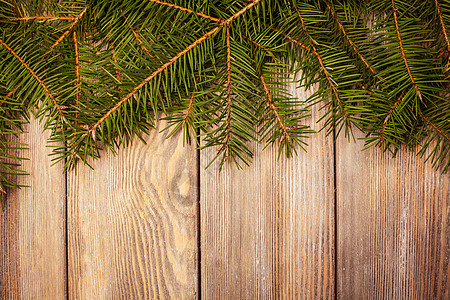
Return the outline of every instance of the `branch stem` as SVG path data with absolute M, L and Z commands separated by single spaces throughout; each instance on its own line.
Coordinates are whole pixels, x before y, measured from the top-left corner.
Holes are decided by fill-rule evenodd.
M 281 128 L 283 132 L 283 137 L 288 138 L 289 144 L 291 139 L 291 138 L 288 132 L 287 127 L 283 122 L 277 108 L 276 107 L 271 94 L 268 88 L 267 84 L 263 75 L 261 74 L 260 78 L 265 92 L 268 100 L 268 104 L 273 111 L 276 117 L 276 119 Z
M 450 41 L 447 32 L 445 24 L 443 18 L 440 8 L 440 6 L 438 2 L 438 0 L 435 0 L 436 7 L 438 16 L 439 16 L 440 21 L 443 31 L 444 37 L 447 43 L 447 48 L 450 52 Z
M 6 19 L 0 19 L 0 21 L 5 22 L 23 21 L 36 20 L 76 20 L 76 17 L 70 16 L 72 17 L 66 17 L 48 16 L 33 16 L 29 17 L 25 17 Z
M 16 52 L 12 49 L 1 39 L 0 40 L 0 44 L 10 52 L 22 65 L 38 82 L 50 98 L 54 104 L 55 107 L 60 115 L 63 122 L 66 122 L 62 111 L 59 105 L 54 97 L 48 88 L 44 83 L 41 78 L 37 76 L 37 75 L 28 65 Z
M 419 115 L 425 120 L 427 124 L 431 126 L 433 128 L 446 139 L 449 141 L 450 141 L 450 137 L 447 135 L 432 122 L 428 120 L 425 116 L 424 114 L 419 111 Z
M 377 71 L 369 64 L 365 58 L 358 49 L 355 44 L 346 31 L 344 26 L 343 25 L 334 9 L 331 7 L 328 1 L 326 1 L 326 4 L 328 9 L 331 13 L 335 19 L 337 23 L 340 30 L 344 36 L 346 40 L 347 40 L 354 51 L 358 56 L 360 59 L 373 74 L 380 80 L 384 82 L 384 79 L 379 76 Z
M 232 108 L 231 87 L 231 50 L 230 33 L 229 22 L 226 27 L 226 36 L 227 58 L 227 118 L 226 141 L 225 146 L 226 154 L 226 158 L 228 157 L 231 132 L 231 112 Z
M 171 7 L 176 8 L 183 11 L 197 15 L 215 22 L 220 23 L 221 23 L 221 20 L 205 14 L 197 12 L 191 10 L 174 4 L 161 1 L 157 0 L 148 0 L 148 1 Z
M 77 87 L 76 98 L 76 102 L 75 104 L 78 110 L 79 103 L 80 101 L 80 90 L 81 92 L 80 84 L 81 80 L 80 75 L 80 71 L 79 54 L 78 45 L 77 34 L 75 30 L 73 33 L 74 46 L 75 54 L 75 61 L 76 81 Z M 78 111 L 74 114 L 76 119 L 75 124 L 77 124 L 78 115 Z
M 243 8 L 235 14 L 228 19 L 223 22 L 218 26 L 206 33 L 198 39 L 193 43 L 184 49 L 156 70 L 149 76 L 145 79 L 130 92 L 126 95 L 113 107 L 104 115 L 89 129 L 79 138 L 82 138 L 90 134 L 106 120 L 110 115 L 116 111 L 128 100 L 136 94 L 139 90 L 160 73 L 162 72 L 184 55 L 207 39 L 212 36 L 220 29 L 230 23 L 236 18 L 258 3 L 263 0 L 256 0 L 251 3 Z
M 61 43 L 64 39 L 72 30 L 78 23 L 84 14 L 85 14 L 89 7 L 85 7 L 83 11 L 75 18 L 73 23 L 71 25 L 58 39 L 48 50 L 42 57 L 41 60 L 47 57 L 47 56 L 55 47 Z
M 128 22 L 127 18 L 124 16 L 125 21 L 127 24 L 130 30 L 134 36 L 137 42 L 141 45 L 142 49 L 146 52 L 146 54 L 156 62 L 154 59 L 154 56 L 150 54 L 150 52 L 145 46 L 143 42 L 139 37 L 137 33 L 135 32 L 133 28 Z
M 398 21 L 398 14 L 396 6 L 395 8 L 395 4 L 394 0 L 392 0 L 392 6 L 394 14 L 394 21 L 397 35 L 401 52 L 404 63 L 411 81 L 421 102 L 423 102 L 423 98 L 421 93 L 415 81 L 406 57 L 405 51 L 402 40 Z
M 328 82 L 335 96 L 338 101 L 339 105 L 344 116 L 344 119 L 348 126 L 350 126 L 349 121 L 349 117 L 348 113 L 345 108 L 344 104 L 338 92 L 332 79 L 331 75 L 326 68 L 326 67 L 319 53 L 318 52 L 310 35 L 308 32 L 306 25 L 300 12 L 297 7 L 297 12 L 299 17 L 301 21 L 302 26 L 307 37 L 310 43 L 310 45 L 312 49 L 318 60 L 320 66 L 323 71 Z
M 405 93 L 405 91 L 403 91 L 399 98 L 397 100 L 391 108 L 384 120 L 383 123 L 382 131 L 379 144 L 378 145 L 379 148 L 383 142 L 384 134 L 385 136 L 385 131 L 387 123 L 391 117 L 393 112 L 396 107 L 401 101 L 402 100 Z

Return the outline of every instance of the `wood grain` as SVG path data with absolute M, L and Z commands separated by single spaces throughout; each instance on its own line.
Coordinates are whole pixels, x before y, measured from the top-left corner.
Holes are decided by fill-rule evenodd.
M 450 176 L 441 174 L 412 153 L 404 150 L 394 158 L 386 156 L 381 159 L 379 149 L 370 149 L 361 153 L 362 143 L 351 143 L 339 138 L 337 149 L 338 234 L 337 241 L 338 252 L 337 257 L 338 293 L 340 299 L 449 299 L 450 279 L 450 235 L 449 216 Z
M 0 213 L 0 299 L 64 299 L 66 294 L 66 260 L 65 239 L 66 235 L 65 216 L 65 176 L 62 170 L 62 163 L 51 167 L 52 162 L 48 155 L 52 150 L 47 145 L 48 132 L 42 133 L 42 128 L 37 120 L 32 119 L 25 129 L 28 132 L 15 141 L 29 144 L 29 149 L 20 151 L 21 156 L 31 159 L 22 163 L 22 167 L 31 175 L 21 176 L 16 179 L 19 184 L 31 186 L 20 190 L 8 189 L 5 211 Z
M 286 299 L 295 297 L 305 299 L 332 298 L 334 294 L 334 194 L 333 142 L 331 138 L 319 133 L 308 140 L 308 153 L 300 151 L 298 156 L 287 160 L 283 155 L 277 160 L 278 154 L 276 146 L 261 150 L 262 145 L 253 145 L 255 152 L 254 163 L 240 171 L 228 164 L 219 174 L 216 163 L 206 170 L 205 167 L 215 155 L 216 149 L 206 149 L 201 152 L 200 177 L 201 199 L 201 275 L 202 299 Z M 306 98 L 305 91 L 292 88 L 292 93 L 301 100 Z M 311 120 L 312 127 L 317 129 L 321 126 L 314 123 L 318 118 L 318 111 L 314 110 Z
M 94 171 L 83 165 L 78 170 L 78 176 L 72 171 L 68 177 L 68 194 L 69 222 L 68 226 L 69 284 L 69 299 L 191 299 L 197 296 L 197 212 L 198 205 L 197 153 L 194 147 L 183 147 L 182 137 L 178 135 L 166 140 L 165 135 L 153 130 L 146 139 L 147 145 L 138 140 L 134 141 L 133 146 L 120 149 L 117 158 L 110 153 L 103 153 L 102 159 L 93 163 Z

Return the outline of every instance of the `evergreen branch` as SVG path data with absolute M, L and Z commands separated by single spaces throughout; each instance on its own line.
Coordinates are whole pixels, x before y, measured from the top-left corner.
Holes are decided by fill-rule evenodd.
M 351 124 L 365 131 L 367 147 L 376 146 L 393 154 L 404 146 L 420 145 L 419 154 L 427 154 L 435 166 L 444 166 L 445 173 L 450 167 L 450 145 L 448 93 L 448 53 L 450 49 L 450 8 L 447 0 L 422 1 L 388 0 L 371 1 L 297 0 L 248 0 L 202 1 L 180 0 L 116 1 L 54 1 L 24 0 L 0 8 L 0 74 L 0 157 L 0 192 L 14 183 L 7 183 L 9 174 L 21 173 L 10 152 L 14 143 L 6 144 L 8 135 L 21 133 L 24 121 L 22 113 L 39 102 L 38 115 L 45 119 L 45 128 L 51 128 L 50 142 L 55 143 L 55 161 L 65 160 L 65 168 L 73 167 L 78 160 L 85 162 L 99 157 L 102 149 L 115 150 L 129 142 L 132 136 L 148 133 L 161 111 L 169 121 L 170 137 L 182 128 L 184 143 L 202 137 L 200 148 L 215 147 L 222 168 L 224 161 L 248 164 L 254 156 L 249 142 L 256 141 L 279 146 L 279 154 L 296 152 L 296 144 L 302 148 L 311 130 L 301 121 L 309 115 L 304 103 L 315 104 L 322 102 L 327 111 L 319 119 L 322 129 L 338 134 L 344 127 L 347 135 Z M 293 98 L 289 87 L 293 81 L 314 92 L 305 100 Z M 294 73 L 300 76 L 291 81 L 287 78 Z
M 113 45 L 111 49 L 113 61 L 116 63 L 117 66 L 118 63 L 115 52 L 114 46 Z M 121 82 L 120 72 L 119 71 L 116 66 L 114 67 L 116 72 L 116 77 L 119 83 L 120 82 Z
M 326 78 L 330 86 L 330 87 L 339 103 L 340 108 L 344 116 L 344 120 L 349 127 L 350 127 L 349 116 L 347 111 L 341 98 L 340 97 L 339 93 L 336 88 L 332 79 L 331 75 L 326 68 L 326 67 L 320 55 L 317 50 L 311 37 L 307 30 L 306 25 L 300 12 L 297 7 L 296 9 L 297 13 L 301 21 L 302 27 L 310 43 L 310 47 L 311 47 L 313 52 L 317 58 L 320 66 L 323 71 Z
M 419 114 L 426 123 L 434 129 L 447 140 L 450 142 L 450 137 L 447 135 L 432 122 L 426 118 L 424 114 L 423 113 L 419 111 Z
M 191 138 L 191 129 L 195 136 L 196 134 L 194 123 L 195 113 L 194 109 L 195 105 L 195 98 L 197 90 L 197 85 L 199 78 L 197 77 L 195 81 L 193 89 L 188 100 L 187 107 L 182 111 L 178 113 L 178 108 L 175 108 L 175 112 L 171 115 L 164 118 L 164 119 L 168 119 L 171 124 L 164 129 L 163 131 L 175 125 L 175 128 L 171 130 L 171 132 L 165 137 L 168 138 L 172 137 L 180 128 L 183 132 L 184 142 L 190 144 Z M 198 143 L 197 139 L 194 140 Z
M 223 21 L 221 20 L 208 15 L 190 10 L 191 9 L 186 8 L 173 4 L 157 0 L 148 0 L 148 1 L 171 7 L 176 8 L 182 11 L 186 11 L 186 12 L 194 14 L 210 20 L 215 22 L 220 23 Z
M 350 38 L 345 29 L 337 14 L 332 8 L 327 0 L 325 0 L 326 4 L 327 7 L 335 19 L 338 25 L 338 26 L 345 38 L 347 40 L 354 51 L 370 71 L 379 79 L 384 82 L 384 79 L 380 77 L 377 73 L 378 73 L 367 61 L 358 49 L 352 39 Z
M 249 9 L 258 3 L 263 0 L 256 0 L 246 6 L 216 27 L 206 33 L 202 36 L 169 60 L 169 61 L 162 65 L 149 76 L 146 78 L 129 93 L 125 96 L 113 107 L 105 114 L 92 126 L 81 136 L 81 138 L 85 137 L 92 133 L 98 127 L 113 113 L 119 109 L 124 103 L 132 97 L 143 87 L 155 77 L 166 69 L 187 53 L 201 43 L 207 39 L 215 34 L 218 30 L 224 26 L 226 26 L 230 23 L 236 18 L 244 13 Z
M 299 41 L 290 36 L 279 30 L 275 28 L 274 29 L 275 31 L 280 32 L 283 36 L 291 41 L 295 44 L 299 46 L 305 50 L 310 51 L 310 49 L 302 43 Z M 316 53 L 314 52 L 313 52 L 314 54 Z
M 409 76 L 415 89 L 418 96 L 421 101 L 422 103 L 423 101 L 422 95 L 420 92 L 416 83 L 414 79 L 409 65 L 406 57 L 405 50 L 403 44 L 399 27 L 398 18 L 398 13 L 394 0 L 392 0 L 392 6 L 394 13 L 394 21 L 397 35 L 401 52 L 403 60 L 407 70 Z
M 75 30 L 73 33 L 74 46 L 75 54 L 75 59 L 76 83 L 77 87 L 76 94 L 76 104 L 75 102 L 76 107 L 78 107 L 80 102 L 80 94 L 81 90 L 80 83 L 81 82 L 80 77 L 80 71 L 79 54 L 78 47 L 77 34 Z M 78 114 L 78 112 L 75 113 L 75 117 L 76 119 L 75 124 L 77 124 Z
M 278 111 L 275 105 L 271 94 L 269 90 L 264 77 L 262 73 L 260 77 L 265 92 L 268 100 L 268 106 L 272 109 L 277 121 L 281 128 L 283 132 L 283 139 L 287 138 L 289 142 L 289 144 L 292 148 L 291 140 L 291 137 L 288 131 L 287 127 L 282 120 Z M 283 142 L 281 138 L 280 143 Z
M 446 26 L 445 26 L 443 18 L 438 0 L 435 0 L 436 7 L 438 16 L 439 16 L 440 21 L 443 31 L 445 39 L 447 43 L 447 48 L 450 52 L 450 41 L 447 33 Z
M 12 22 L 19 21 L 38 20 L 69 20 L 71 21 L 76 20 L 76 17 L 70 16 L 72 17 L 65 17 L 47 16 L 34 16 L 30 17 L 13 18 L 9 19 L 0 19 L 1 22 Z
M 57 40 L 47 51 L 42 57 L 41 60 L 45 58 L 55 47 L 61 43 L 64 39 L 72 30 L 78 23 L 84 14 L 85 14 L 89 7 L 88 6 L 84 8 L 84 9 L 74 20 L 74 21 L 71 25 Z
M 261 45 L 252 39 L 244 35 L 242 36 L 258 47 L 264 50 L 272 56 L 275 57 L 275 56 L 272 51 L 271 51 L 265 47 Z
M 3 99 L 0 103 L 0 106 L 3 105 L 4 102 L 8 100 L 7 99 L 11 97 L 15 91 L 15 88 L 9 92 Z
M 126 17 L 124 16 L 125 21 L 127 24 L 130 30 L 134 36 L 137 42 L 141 45 L 142 49 L 146 52 L 148 56 L 154 60 L 154 56 L 150 54 L 149 50 L 146 48 L 143 42 L 139 37 L 137 33 L 135 32 L 133 28 L 128 22 Z
M 154 72 L 138 85 L 129 93 L 124 97 L 112 108 L 95 123 L 83 136 L 87 135 L 97 128 L 99 126 L 113 113 L 117 110 L 128 100 L 132 97 L 144 86 L 151 80 L 166 69 L 175 62 L 181 57 L 218 31 L 222 26 L 218 26 L 209 31 L 186 48 L 173 57 L 171 59 L 156 70 Z
M 188 108 L 187 108 L 183 118 L 181 127 L 182 129 L 185 125 L 190 115 L 193 108 L 194 99 L 195 97 L 196 87 L 194 87 L 194 88 L 189 101 Z
M 382 130 L 380 138 L 380 143 L 379 141 L 378 147 L 380 147 L 382 145 L 384 137 L 386 127 L 387 123 L 391 117 L 391 116 L 393 112 L 397 106 L 401 101 L 402 100 L 405 93 L 405 91 L 404 90 L 398 99 L 391 108 L 384 120 L 383 123 Z
M 330 86 L 338 101 L 341 109 L 344 115 L 344 119 L 349 126 L 348 120 L 349 121 L 348 113 L 347 112 L 336 88 L 331 78 L 331 76 L 325 66 L 323 61 L 314 44 L 311 37 L 308 32 L 304 21 L 298 8 L 296 8 L 299 17 L 301 21 L 302 26 L 309 41 L 310 41 L 311 47 L 318 60 L 319 63 L 325 75 L 328 82 L 329 82 Z
M 231 130 L 231 114 L 232 106 L 231 108 L 232 103 L 231 98 L 231 52 L 230 33 L 229 22 L 226 27 L 226 39 L 227 55 L 226 59 L 227 63 L 227 120 L 226 139 L 224 147 L 225 147 L 225 160 L 227 160 L 229 153 Z
M 221 24 L 228 24 L 232 22 L 235 19 L 244 13 L 255 5 L 262 1 L 263 0 L 251 0 L 251 3 L 246 6 L 235 14 L 233 15 L 228 19 Z
M 21 64 L 38 82 L 50 98 L 51 99 L 61 118 L 65 123 L 66 121 L 62 111 L 59 105 L 54 97 L 48 88 L 44 83 L 41 78 L 36 75 L 36 74 L 20 56 L 12 49 L 5 43 L 4 43 L 2 39 L 0 39 L 0 44 L 10 52 Z

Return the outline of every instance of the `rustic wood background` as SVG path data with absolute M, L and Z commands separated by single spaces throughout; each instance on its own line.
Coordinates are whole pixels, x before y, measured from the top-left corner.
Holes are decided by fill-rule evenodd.
M 27 133 L 20 141 L 31 145 L 24 155 L 32 159 L 23 165 L 31 175 L 17 179 L 30 187 L 19 190 L 9 190 L 6 197 L 6 210 L 0 214 L 0 299 L 293 299 L 450 299 L 450 176 L 441 174 L 415 155 L 403 150 L 396 158 L 382 157 L 377 148 L 361 152 L 362 142 L 350 143 L 342 136 L 335 142 L 321 132 L 309 139 L 308 152 L 291 159 L 277 158 L 277 151 L 272 148 L 262 151 L 260 145 L 253 145 L 256 153 L 254 164 L 241 171 L 229 165 L 220 173 L 215 165 L 204 169 L 215 153 L 214 149 L 198 152 L 194 147 L 184 147 L 180 136 L 169 139 L 155 131 L 148 136 L 146 145 L 140 142 L 121 150 L 117 157 L 105 152 L 102 159 L 94 162 L 95 171 L 82 165 L 76 173 L 63 174 L 62 165 L 51 166 L 45 134 L 37 121 L 31 121 Z M 320 111 L 314 110 L 311 126 L 317 129 Z M 295 96 L 304 98 L 306 92 L 292 88 Z

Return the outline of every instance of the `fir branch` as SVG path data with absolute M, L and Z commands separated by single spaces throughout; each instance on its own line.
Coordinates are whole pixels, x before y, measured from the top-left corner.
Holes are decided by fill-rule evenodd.
M 77 87 L 76 92 L 76 100 L 75 104 L 77 108 L 78 108 L 80 101 L 80 96 L 81 88 L 80 84 L 81 84 L 80 72 L 79 53 L 78 46 L 77 33 L 75 30 L 73 33 L 74 48 L 75 54 L 75 62 L 76 82 Z M 78 122 L 78 110 L 75 114 L 75 119 L 76 117 L 75 124 L 79 123 Z
M 257 42 L 250 38 L 244 35 L 242 36 L 258 47 L 262 49 L 272 56 L 275 57 L 274 53 L 268 49 L 266 48 L 268 47 L 263 46 Z
M 418 111 L 420 112 L 418 112 L 422 119 L 437 132 L 448 141 L 450 142 L 450 137 L 447 135 L 446 135 L 444 131 L 443 131 L 437 126 L 427 118 L 425 116 L 422 112 Z
M 291 41 L 295 44 L 299 46 L 303 49 L 309 51 L 310 51 L 310 49 L 302 43 L 299 41 L 290 36 L 279 30 L 275 28 L 273 29 L 278 32 L 279 32 L 286 38 Z M 316 52 L 313 51 L 313 52 L 316 56 Z
M 380 140 L 380 141 L 378 145 L 379 148 L 382 144 L 384 140 L 384 137 L 386 126 L 388 122 L 391 117 L 393 112 L 397 106 L 401 101 L 402 100 L 405 93 L 405 91 L 403 91 L 399 98 L 397 100 L 391 108 L 384 120 L 383 123 Z
M 86 136 L 96 129 L 99 126 L 113 113 L 117 110 L 128 100 L 132 97 L 144 86 L 151 80 L 171 65 L 188 52 L 202 42 L 217 32 L 221 27 L 219 26 L 211 30 L 198 39 L 193 43 L 173 57 L 167 62 L 160 67 L 138 85 L 129 93 L 124 97 L 113 107 L 105 114 L 92 126 L 90 128 L 83 136 Z
M 71 21 L 76 20 L 76 17 L 70 16 L 71 17 L 66 17 L 48 16 L 34 16 L 30 17 L 13 18 L 7 19 L 0 19 L 1 22 L 13 22 L 20 21 L 39 20 L 67 20 Z
M 392 6 L 396 31 L 400 48 L 403 60 L 409 76 L 412 83 L 421 102 L 423 102 L 423 98 L 421 93 L 415 81 L 406 57 L 405 51 L 399 27 L 398 18 L 398 13 L 394 0 L 392 0 Z
M 143 42 L 139 37 L 137 33 L 135 32 L 133 28 L 128 22 L 126 17 L 124 15 L 125 22 L 127 23 L 128 27 L 134 36 L 137 42 L 141 45 L 142 49 L 146 52 L 146 54 L 156 62 L 154 59 L 154 57 L 145 46 Z
M 232 22 L 233 20 L 241 15 L 261 1 L 262 0 L 256 0 L 246 6 L 216 27 L 215 27 L 195 41 L 172 58 L 167 62 L 161 66 L 150 75 L 146 78 L 129 93 L 124 97 L 113 107 L 105 114 L 88 130 L 80 137 L 83 138 L 89 135 L 107 119 L 110 115 L 116 111 L 128 100 L 132 97 L 143 87 L 155 77 L 166 69 L 187 53 L 194 48 L 210 37 L 214 35 L 218 30 Z
M 437 11 L 437 13 L 439 17 L 443 32 L 447 45 L 447 50 L 449 50 L 450 52 L 450 41 L 447 32 L 446 28 L 441 11 L 440 6 L 438 2 L 438 0 L 435 0 L 436 7 Z
M 4 102 L 8 100 L 7 99 L 11 97 L 15 91 L 15 88 L 11 90 L 3 99 L 0 103 L 0 106 L 3 105 Z
M 317 58 L 320 66 L 323 71 L 326 78 L 329 83 L 329 85 L 335 96 L 338 101 L 339 105 L 344 117 L 344 121 L 350 129 L 351 125 L 350 120 L 347 110 L 345 108 L 344 104 L 334 83 L 331 75 L 326 68 L 326 67 L 319 53 L 318 52 L 310 35 L 308 32 L 306 25 L 300 12 L 298 8 L 296 8 L 297 13 L 301 21 L 302 27 L 304 31 L 306 36 L 310 42 L 310 46 L 313 52 Z
M 238 17 L 243 14 L 257 4 L 263 0 L 249 0 L 252 2 L 246 6 L 235 14 L 233 15 L 228 19 L 221 24 L 228 24 L 232 22 L 232 21 Z
M 190 13 L 197 15 L 210 20 L 214 22 L 220 23 L 223 21 L 221 20 L 208 15 L 190 10 L 190 9 L 173 4 L 157 0 L 148 0 L 148 1 L 171 7 Z
M 361 53 L 358 49 L 356 45 L 347 33 L 347 32 L 334 9 L 330 6 L 330 3 L 326 0 L 325 0 L 327 8 L 331 13 L 335 20 L 338 25 L 339 28 L 343 35 L 350 45 L 354 51 L 367 68 L 380 80 L 384 82 L 384 79 L 379 76 L 377 71 L 369 64 L 367 60 Z
M 73 166 L 76 160 L 88 161 L 88 157 L 98 158 L 102 148 L 114 151 L 133 135 L 147 133 L 160 111 L 164 112 L 171 128 L 170 136 L 181 128 L 185 141 L 189 142 L 192 131 L 197 140 L 200 131 L 204 139 L 200 148 L 217 147 L 221 168 L 225 160 L 248 164 L 253 156 L 249 141 L 267 142 L 267 146 L 279 143 L 279 150 L 289 155 L 298 145 L 303 148 L 304 140 L 311 131 L 300 122 L 309 114 L 303 103 L 325 103 L 326 112 L 319 120 L 328 131 L 339 133 L 344 126 L 347 134 L 350 125 L 363 129 L 367 135 L 366 144 L 394 152 L 406 144 L 411 147 L 420 141 L 423 147 L 417 154 L 431 153 L 433 164 L 449 167 L 448 88 L 445 65 L 450 48 L 447 1 L 364 1 L 248 0 L 205 1 L 165 0 L 102 1 L 52 2 L 48 5 L 36 0 L 27 0 L 15 6 L 0 8 L 2 47 L 9 46 L 0 52 L 0 109 L 9 120 L 20 121 L 20 116 L 11 113 L 11 109 L 20 112 L 24 103 L 36 104 L 41 98 L 45 100 L 38 113 L 46 120 L 45 127 L 52 130 L 50 141 L 59 143 L 54 149 L 55 160 L 66 159 L 66 168 Z M 285 80 L 293 72 L 301 72 L 301 77 L 295 80 L 306 88 L 316 88 L 306 101 L 292 98 Z M 259 7 L 242 18 L 232 22 L 258 3 Z M 375 24 L 368 32 L 366 16 Z M 0 128 L 0 137 L 10 133 Z M 0 160 L 0 189 L 3 180 Z M 66 107 L 74 108 L 69 114 Z
M 194 104 L 194 100 L 196 91 L 196 87 L 194 87 L 193 91 L 189 100 L 189 103 L 183 118 L 182 121 L 181 128 L 183 129 L 186 124 L 189 117 L 190 116 L 193 109 Z
M 20 56 L 12 49 L 5 43 L 4 43 L 2 39 L 0 39 L 0 44 L 10 52 L 21 64 L 37 81 L 41 86 L 50 98 L 54 104 L 54 106 L 58 112 L 63 122 L 67 122 L 61 109 L 59 105 L 47 86 L 46 86 L 41 78 L 36 75 L 36 74 Z
M 114 44 L 113 46 L 112 44 L 111 48 L 111 52 L 113 60 L 117 66 L 118 63 L 115 52 Z M 114 66 L 114 68 L 116 72 L 116 77 L 119 83 L 121 82 L 121 78 L 120 73 L 116 66 Z
M 232 109 L 231 92 L 231 54 L 230 31 L 230 24 L 227 24 L 226 29 L 226 41 L 227 53 L 226 57 L 227 67 L 227 102 L 226 106 L 227 114 L 227 124 L 225 144 L 225 162 L 227 159 L 229 154 L 230 148 L 231 125 L 231 113 Z
M 47 57 L 55 47 L 61 43 L 64 39 L 72 30 L 79 22 L 84 14 L 85 14 L 89 7 L 88 6 L 83 9 L 83 10 L 74 20 L 74 21 L 70 26 L 57 40 L 47 51 L 42 57 L 41 60 Z
M 288 131 L 288 127 L 286 126 L 282 120 L 273 100 L 272 95 L 269 90 L 264 77 L 262 73 L 260 77 L 268 102 L 267 100 L 267 105 L 271 108 L 273 112 L 276 117 L 276 119 L 283 132 L 282 139 L 278 142 L 282 143 L 283 139 L 287 138 L 289 143 L 289 146 L 292 147 L 291 140 L 292 140 L 290 135 Z

